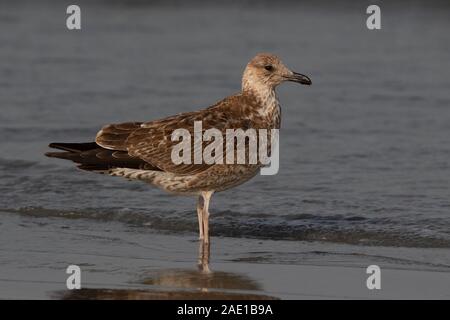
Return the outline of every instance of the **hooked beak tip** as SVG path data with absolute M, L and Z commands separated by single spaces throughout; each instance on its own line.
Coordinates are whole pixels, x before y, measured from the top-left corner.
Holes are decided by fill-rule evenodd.
M 311 79 L 307 76 L 296 72 L 293 72 L 293 74 L 289 79 L 289 81 L 291 81 L 299 83 L 305 85 L 311 85 L 312 83 Z

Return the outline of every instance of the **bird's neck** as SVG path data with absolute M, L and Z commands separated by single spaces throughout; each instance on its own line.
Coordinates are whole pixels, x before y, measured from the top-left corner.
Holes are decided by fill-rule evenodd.
M 257 101 L 257 111 L 260 116 L 266 119 L 271 122 L 276 118 L 279 119 L 281 111 L 277 95 L 274 87 L 269 86 L 263 83 L 259 84 L 254 82 L 250 85 L 248 82 L 244 82 L 242 89 L 243 94 L 251 96 Z

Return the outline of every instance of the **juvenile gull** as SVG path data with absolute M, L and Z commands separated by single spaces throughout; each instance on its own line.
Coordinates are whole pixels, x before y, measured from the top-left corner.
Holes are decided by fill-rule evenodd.
M 84 143 L 50 143 L 50 147 L 62 150 L 62 152 L 48 152 L 47 156 L 70 160 L 76 163 L 79 169 L 148 182 L 170 192 L 182 194 L 190 194 L 198 196 L 197 210 L 199 226 L 199 234 L 204 243 L 209 243 L 209 206 L 211 197 L 214 192 L 222 191 L 244 183 L 257 174 L 262 164 L 243 164 L 175 164 L 171 158 L 172 147 L 178 142 L 171 139 L 172 132 L 183 127 L 193 135 L 194 121 L 202 121 L 202 131 L 213 128 L 220 130 L 225 141 L 226 129 L 279 129 L 281 119 L 281 111 L 275 89 L 278 85 L 286 81 L 291 81 L 307 85 L 311 85 L 311 80 L 306 76 L 289 70 L 278 57 L 272 54 L 261 53 L 257 55 L 247 64 L 242 77 L 242 90 L 237 94 L 228 97 L 205 109 L 181 114 L 149 122 L 132 122 L 106 125 L 98 133 L 94 142 Z

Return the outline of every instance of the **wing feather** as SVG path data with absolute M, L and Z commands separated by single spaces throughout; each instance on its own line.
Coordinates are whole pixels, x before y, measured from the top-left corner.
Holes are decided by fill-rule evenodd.
M 128 137 L 126 144 L 127 149 L 130 155 L 137 157 L 159 168 L 164 171 L 182 175 L 190 175 L 199 173 L 208 169 L 216 164 L 207 164 L 203 162 L 200 164 L 175 164 L 171 157 L 173 148 L 180 141 L 172 141 L 172 134 L 175 129 L 184 129 L 189 131 L 193 141 L 194 133 L 194 121 L 202 121 L 202 135 L 205 130 L 214 128 L 219 130 L 222 134 L 223 141 L 225 141 L 226 129 L 233 129 L 254 127 L 255 123 L 252 117 L 254 113 L 248 111 L 256 106 L 256 101 L 250 101 L 241 95 L 238 95 L 229 97 L 206 109 L 193 112 L 184 113 L 164 119 L 141 124 L 140 128 L 132 132 Z M 194 145 L 192 141 L 190 158 L 193 163 L 194 157 Z M 211 142 L 209 141 L 202 141 L 202 151 Z M 225 146 L 222 150 L 222 155 L 225 154 Z
M 155 167 L 167 172 L 183 175 L 193 175 L 204 171 L 215 165 L 202 162 L 201 164 L 188 163 L 176 164 L 172 161 L 172 150 L 180 141 L 172 141 L 172 133 L 177 129 L 186 129 L 194 140 L 194 123 L 200 120 L 202 124 L 202 135 L 205 130 L 215 128 L 221 132 L 223 141 L 226 142 L 226 129 L 239 129 L 258 128 L 258 102 L 238 93 L 238 95 L 230 96 L 210 107 L 199 111 L 183 113 L 162 119 L 148 122 L 132 122 L 107 125 L 100 130 L 96 137 L 96 143 L 106 149 L 119 151 L 111 155 L 115 157 L 124 157 L 123 151 L 127 151 L 127 155 L 142 160 Z M 190 160 L 194 161 L 194 144 L 192 140 Z M 202 151 L 211 142 L 203 140 L 201 145 Z M 111 157 L 110 153 L 100 154 L 95 155 L 99 158 L 104 157 Z M 224 145 L 219 156 L 225 155 L 225 147 Z
M 127 151 L 126 142 L 127 139 L 130 134 L 139 128 L 140 128 L 141 122 L 128 122 L 126 123 L 114 124 L 110 124 L 103 127 L 97 134 L 96 139 L 96 143 L 104 148 L 108 149 L 113 150 Z

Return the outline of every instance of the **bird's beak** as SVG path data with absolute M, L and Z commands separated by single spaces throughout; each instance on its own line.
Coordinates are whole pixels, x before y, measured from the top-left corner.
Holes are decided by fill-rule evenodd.
M 289 81 L 296 82 L 305 85 L 311 85 L 312 83 L 311 79 L 307 76 L 299 73 L 293 72 L 292 71 L 292 75 L 288 76 L 287 79 Z

